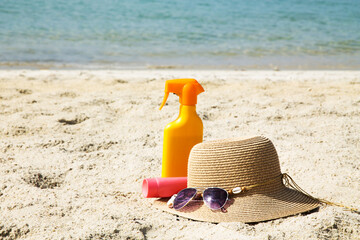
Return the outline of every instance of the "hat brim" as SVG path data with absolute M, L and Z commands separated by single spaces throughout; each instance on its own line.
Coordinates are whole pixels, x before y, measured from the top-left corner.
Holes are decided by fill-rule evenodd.
M 214 211 L 207 207 L 202 200 L 194 200 L 180 210 L 175 210 L 167 206 L 167 202 L 169 198 L 163 198 L 154 201 L 154 206 L 159 209 L 190 219 L 209 222 L 240 222 L 249 223 L 265 221 L 293 215 L 309 211 L 319 207 L 320 203 L 319 201 L 304 194 L 296 190 L 291 189 L 283 185 L 270 189 L 257 189 L 257 191 L 251 191 L 240 194 L 230 198 L 225 206 L 226 212 L 220 210 Z

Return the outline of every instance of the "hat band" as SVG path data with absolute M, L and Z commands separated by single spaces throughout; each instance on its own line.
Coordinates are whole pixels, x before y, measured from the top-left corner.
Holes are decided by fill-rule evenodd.
M 288 187 L 290 187 L 298 191 L 315 200 L 318 201 L 323 204 L 335 206 L 344 208 L 353 212 L 355 212 L 359 213 L 359 211 L 357 208 L 353 208 L 345 205 L 332 202 L 328 201 L 324 199 L 316 198 L 312 196 L 301 188 L 296 183 L 287 173 L 283 173 L 282 176 L 283 181 L 285 186 Z
M 223 195 L 224 199 L 214 199 L 218 202 L 223 202 L 218 209 L 220 209 L 224 212 L 226 212 L 226 209 L 224 209 L 225 202 L 228 200 L 228 195 L 236 195 L 254 188 L 266 185 L 275 182 L 280 176 L 283 184 L 287 187 L 291 188 L 300 192 L 312 199 L 319 202 L 323 204 L 331 205 L 340 207 L 345 208 L 351 211 L 358 212 L 358 209 L 349 207 L 341 204 L 335 203 L 322 199 L 316 198 L 312 196 L 301 188 L 287 173 L 283 173 L 271 179 L 264 182 L 248 186 L 236 187 L 230 190 L 226 190 L 221 188 L 213 187 L 204 187 L 190 188 L 186 188 L 182 190 L 177 194 L 175 194 L 171 197 L 167 203 L 168 207 L 172 208 L 174 204 L 174 201 L 181 201 L 181 207 L 177 208 L 179 209 L 187 205 L 190 201 L 194 199 L 197 195 L 198 190 L 204 190 L 201 195 L 204 195 L 204 192 L 211 189 L 218 191 L 222 191 L 226 193 L 221 195 Z M 188 190 L 192 192 L 190 195 L 186 192 Z

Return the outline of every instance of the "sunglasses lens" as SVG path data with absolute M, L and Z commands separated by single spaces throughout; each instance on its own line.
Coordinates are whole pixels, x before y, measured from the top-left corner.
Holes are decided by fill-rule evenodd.
M 222 208 L 225 204 L 228 198 L 228 193 L 224 189 L 218 188 L 207 188 L 203 193 L 203 199 L 206 205 L 211 209 L 216 210 Z
M 198 191 L 194 188 L 187 188 L 182 190 L 176 195 L 178 196 L 174 199 L 173 208 L 176 210 L 183 208 L 186 204 L 187 204 L 193 199 L 197 192 Z

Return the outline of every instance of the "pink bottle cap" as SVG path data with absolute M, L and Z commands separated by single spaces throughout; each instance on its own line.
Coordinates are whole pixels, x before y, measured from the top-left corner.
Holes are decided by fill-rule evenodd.
M 143 180 L 142 187 L 142 193 L 145 198 L 153 198 L 170 197 L 174 194 L 178 193 L 181 190 L 187 187 L 187 177 L 175 177 L 163 178 L 159 177 L 157 178 L 148 178 Z

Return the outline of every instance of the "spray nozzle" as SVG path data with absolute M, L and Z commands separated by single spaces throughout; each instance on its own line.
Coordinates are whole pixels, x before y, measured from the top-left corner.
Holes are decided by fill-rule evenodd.
M 197 102 L 197 95 L 203 92 L 204 92 L 204 90 L 202 86 L 194 79 L 175 79 L 171 80 L 167 80 L 165 86 L 165 93 L 163 101 L 160 107 L 160 111 L 166 102 L 170 92 L 175 94 L 179 96 L 179 100 L 180 104 L 184 105 L 188 105 L 191 106 L 196 104 Z

